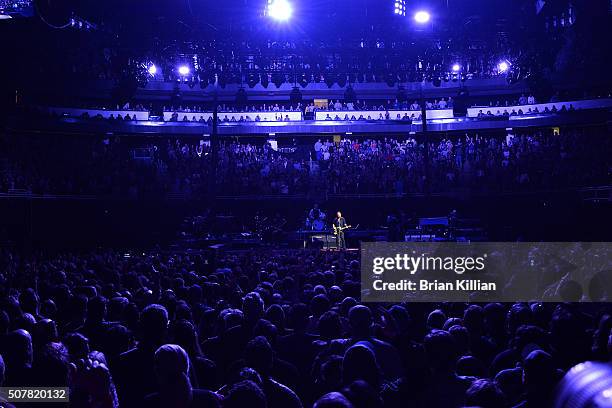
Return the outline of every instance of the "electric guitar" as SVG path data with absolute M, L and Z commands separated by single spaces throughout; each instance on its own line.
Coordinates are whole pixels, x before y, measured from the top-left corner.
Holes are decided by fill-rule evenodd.
M 351 225 L 347 225 L 343 227 L 337 227 L 333 224 L 332 223 L 333 229 L 333 234 L 336 235 L 340 232 L 346 229 L 348 229 L 352 227 Z

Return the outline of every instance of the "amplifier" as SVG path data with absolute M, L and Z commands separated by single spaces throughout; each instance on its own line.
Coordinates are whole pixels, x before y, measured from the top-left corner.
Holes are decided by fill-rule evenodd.
M 310 239 L 312 246 L 321 246 L 327 249 L 332 249 L 336 248 L 336 240 L 334 235 L 330 234 L 318 234 L 316 235 L 312 235 Z

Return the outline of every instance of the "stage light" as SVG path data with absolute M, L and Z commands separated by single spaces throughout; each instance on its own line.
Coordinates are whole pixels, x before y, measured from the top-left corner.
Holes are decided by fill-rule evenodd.
M 419 11 L 415 13 L 414 18 L 415 21 L 420 24 L 424 24 L 430 21 L 430 15 L 428 12 L 424 11 Z
M 461 69 L 461 65 L 457 63 L 455 63 L 452 67 L 453 72 L 459 72 Z
M 185 76 L 189 74 L 190 70 L 188 66 L 184 65 L 183 65 L 178 68 L 179 75 Z
M 503 73 L 508 71 L 509 67 L 509 63 L 505 61 L 501 61 L 498 65 L 498 69 L 500 73 Z
M 405 0 L 394 0 L 394 14 L 405 17 L 406 13 L 406 11 Z
M 268 15 L 272 18 L 278 21 L 286 21 L 290 19 L 293 12 L 291 4 L 286 0 L 268 0 Z
M 151 64 L 148 69 L 148 71 L 151 76 L 155 76 L 155 75 L 157 72 L 157 67 L 153 64 Z

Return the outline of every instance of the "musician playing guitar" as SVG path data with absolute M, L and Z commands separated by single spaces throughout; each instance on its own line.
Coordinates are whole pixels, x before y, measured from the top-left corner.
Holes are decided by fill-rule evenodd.
M 334 220 L 332 225 L 333 227 L 334 234 L 336 237 L 336 243 L 338 250 L 342 250 L 346 249 L 345 235 L 344 230 L 349 228 L 352 226 L 347 225 L 346 221 L 342 215 L 340 211 L 338 211 L 337 216 Z

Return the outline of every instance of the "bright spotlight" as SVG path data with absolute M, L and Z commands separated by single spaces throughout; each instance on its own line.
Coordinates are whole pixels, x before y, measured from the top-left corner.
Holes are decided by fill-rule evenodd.
M 459 72 L 461 68 L 460 64 L 456 63 L 452 66 L 453 73 L 454 72 Z
M 293 11 L 291 4 L 286 0 L 268 0 L 268 15 L 272 18 L 279 21 L 286 21 L 290 19 Z
M 415 21 L 420 24 L 424 24 L 430 21 L 430 15 L 428 12 L 424 11 L 419 11 L 415 13 L 414 18 Z
M 500 73 L 503 73 L 508 71 L 509 67 L 509 63 L 505 61 L 503 61 L 498 64 L 498 69 Z
M 185 76 L 189 74 L 190 70 L 188 66 L 184 65 L 183 65 L 178 68 L 178 70 L 179 74 Z
M 153 64 L 149 66 L 148 71 L 151 76 L 154 76 L 157 72 L 157 67 Z
M 404 17 L 406 16 L 406 6 L 405 4 L 406 0 L 394 0 L 394 14 Z

